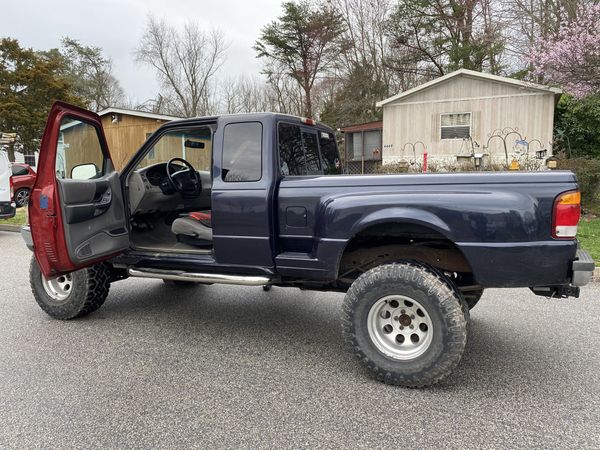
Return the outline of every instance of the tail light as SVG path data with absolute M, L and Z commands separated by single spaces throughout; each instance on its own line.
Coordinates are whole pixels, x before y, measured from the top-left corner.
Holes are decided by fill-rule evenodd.
M 303 117 L 302 119 L 301 117 L 301 122 L 307 125 L 316 125 L 316 121 L 315 120 L 311 118 L 307 118 Z
M 581 195 L 579 191 L 570 191 L 559 195 L 554 202 L 553 213 L 552 236 L 558 239 L 572 239 L 576 237 L 581 211 Z
M 10 189 L 10 199 L 13 200 L 14 198 L 14 186 L 13 181 L 11 176 L 10 178 L 10 183 L 9 181 Z

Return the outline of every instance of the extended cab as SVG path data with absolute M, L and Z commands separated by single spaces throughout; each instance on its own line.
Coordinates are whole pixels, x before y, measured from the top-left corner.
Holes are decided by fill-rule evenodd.
M 30 226 L 22 234 L 35 255 L 31 267 L 31 283 L 37 302 L 51 317 L 70 319 L 90 313 L 103 304 L 111 282 L 130 277 L 158 278 L 174 285 L 185 283 L 224 283 L 251 286 L 277 286 L 346 292 L 342 313 L 343 334 L 351 349 L 379 380 L 405 386 L 425 386 L 441 380 L 456 366 L 465 348 L 469 311 L 489 287 L 528 287 L 540 295 L 557 297 L 578 296 L 580 287 L 589 282 L 595 265 L 587 253 L 578 248 L 576 236 L 581 204 L 575 176 L 569 172 L 438 174 L 342 176 L 334 132 L 316 121 L 281 114 L 263 113 L 189 119 L 167 123 L 149 138 L 120 173 L 115 170 L 98 115 L 58 102 L 51 110 L 40 150 L 38 175 L 30 197 Z

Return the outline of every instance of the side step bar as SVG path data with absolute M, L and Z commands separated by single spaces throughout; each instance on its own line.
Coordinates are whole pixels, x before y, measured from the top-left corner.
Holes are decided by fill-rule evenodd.
M 202 283 L 212 283 L 238 285 L 253 286 L 261 286 L 271 284 L 275 279 L 264 276 L 243 276 L 223 274 L 199 273 L 194 273 L 181 271 L 143 268 L 137 269 L 128 269 L 128 273 L 131 277 L 152 278 L 179 281 L 188 281 Z

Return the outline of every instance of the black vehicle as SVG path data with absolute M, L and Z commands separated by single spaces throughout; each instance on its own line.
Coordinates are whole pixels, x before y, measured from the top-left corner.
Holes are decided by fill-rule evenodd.
M 58 102 L 51 111 L 41 148 L 38 175 L 30 197 L 30 226 L 22 234 L 35 254 L 31 267 L 31 283 L 37 302 L 49 315 L 61 319 L 78 318 L 102 306 L 112 282 L 129 277 L 158 278 L 175 285 L 183 283 L 222 283 L 255 286 L 278 286 L 346 292 L 342 315 L 343 334 L 351 349 L 379 380 L 403 386 L 425 386 L 445 378 L 458 363 L 465 348 L 469 310 L 475 306 L 486 287 L 529 287 L 537 294 L 552 297 L 578 296 L 580 287 L 589 282 L 595 265 L 587 253 L 578 248 L 576 236 L 581 204 L 575 176 L 568 172 L 437 174 L 349 176 L 339 174 L 339 159 L 333 130 L 310 119 L 267 113 L 189 119 L 167 123 L 151 136 L 120 174 L 114 169 L 98 115 Z

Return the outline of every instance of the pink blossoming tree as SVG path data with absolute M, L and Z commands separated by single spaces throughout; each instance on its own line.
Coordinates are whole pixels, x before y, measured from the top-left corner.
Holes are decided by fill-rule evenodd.
M 558 84 L 566 91 L 579 98 L 596 93 L 600 93 L 600 4 L 585 3 L 579 6 L 575 19 L 561 27 L 556 37 L 549 39 L 540 39 L 537 43 L 538 50 L 532 53 L 531 60 L 534 75 L 541 77 L 547 82 L 552 82 Z

